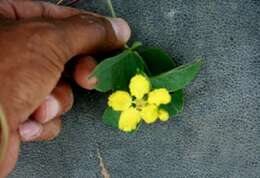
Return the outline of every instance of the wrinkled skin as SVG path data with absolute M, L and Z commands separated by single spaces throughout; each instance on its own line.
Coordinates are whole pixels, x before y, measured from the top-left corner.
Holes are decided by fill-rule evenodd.
M 14 167 L 17 160 L 21 141 L 49 140 L 57 136 L 60 130 L 61 124 L 60 115 L 69 110 L 73 103 L 73 95 L 70 86 L 62 78 L 62 74 L 66 63 L 75 56 L 79 56 L 72 77 L 80 86 L 86 89 L 92 89 L 98 80 L 94 78 L 88 80 L 88 76 L 95 67 L 96 63 L 91 54 L 119 48 L 123 46 L 130 36 L 130 30 L 126 22 L 121 19 L 108 19 L 96 14 L 79 11 L 71 8 L 59 7 L 48 3 L 17 0 L 5 0 L 0 2 L 0 79 L 1 83 L 0 92 L 0 103 L 5 113 L 10 130 L 10 135 L 7 152 L 4 161 L 0 163 L 0 177 L 6 177 Z M 31 128 L 38 129 L 37 134 L 30 134 Z M 52 107 L 55 103 L 56 108 L 55 113 Z

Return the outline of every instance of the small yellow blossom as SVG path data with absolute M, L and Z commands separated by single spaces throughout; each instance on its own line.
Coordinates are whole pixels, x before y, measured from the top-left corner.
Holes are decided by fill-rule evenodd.
M 169 118 L 169 113 L 164 110 L 159 108 L 161 104 L 167 104 L 171 102 L 171 96 L 168 90 L 164 88 L 161 88 L 150 91 L 151 87 L 149 80 L 143 75 L 137 74 L 130 81 L 129 87 L 130 93 L 123 91 L 117 91 L 110 95 L 109 99 L 108 104 L 113 110 L 117 111 L 121 111 L 119 122 L 119 129 L 126 132 L 130 132 L 136 129 L 137 125 L 139 124 L 142 118 L 147 124 L 155 123 L 158 118 L 162 121 L 167 121 Z
M 131 107 L 127 109 L 121 113 L 119 123 L 119 128 L 124 131 L 126 132 L 130 132 L 136 129 L 137 126 L 141 119 L 141 118 L 140 114 L 135 108 Z
M 123 111 L 127 109 L 131 106 L 132 100 L 132 99 L 128 92 L 122 91 L 117 91 L 115 92 L 111 95 L 110 95 L 108 103 L 109 106 L 113 108 L 113 110 L 118 111 Z
M 158 116 L 158 107 L 155 105 L 151 104 L 150 106 L 150 104 L 146 106 L 142 109 L 141 114 L 142 117 L 144 121 L 148 124 L 154 123 L 157 120 Z
M 137 98 L 138 99 L 139 99 L 143 98 L 145 94 L 147 94 L 150 90 L 150 84 L 148 79 L 142 75 L 138 74 L 136 75 L 131 79 L 129 87 L 131 95 Z
M 148 103 L 150 104 L 154 104 L 158 105 L 163 104 L 167 104 L 171 102 L 171 96 L 167 89 L 163 88 L 159 88 L 161 89 L 156 89 L 149 93 L 148 96 Z
M 158 113 L 159 119 L 162 121 L 168 121 L 169 117 L 169 113 L 163 109 L 160 109 Z

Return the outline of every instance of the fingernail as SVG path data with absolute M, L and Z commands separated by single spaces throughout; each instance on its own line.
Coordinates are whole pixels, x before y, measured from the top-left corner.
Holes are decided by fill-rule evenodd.
M 58 113 L 59 113 L 61 108 L 60 105 L 59 101 L 53 96 L 51 95 L 49 96 L 48 96 L 45 102 L 46 102 L 45 105 L 46 109 L 45 107 L 46 111 L 45 109 L 46 114 L 45 112 L 45 118 L 42 120 L 46 122 L 56 117 Z
M 26 123 L 22 124 L 19 128 L 19 132 L 21 136 L 24 141 L 28 141 L 33 140 L 33 139 L 38 137 L 41 133 L 43 129 L 41 125 L 38 123 L 34 121 L 27 121 Z
M 110 17 L 106 18 L 109 20 L 112 25 L 112 26 L 117 37 L 120 42 L 125 43 L 128 41 L 131 35 L 131 31 L 129 26 L 127 22 L 121 18 L 108 18 Z
M 97 78 L 95 77 L 93 77 L 91 78 L 89 79 L 88 77 L 87 80 L 88 89 L 94 89 L 97 83 Z

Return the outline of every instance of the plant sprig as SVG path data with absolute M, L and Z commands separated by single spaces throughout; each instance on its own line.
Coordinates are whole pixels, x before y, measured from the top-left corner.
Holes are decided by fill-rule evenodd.
M 96 77 L 99 81 L 95 87 L 96 90 L 100 92 L 113 92 L 108 99 L 108 106 L 105 110 L 102 118 L 104 123 L 126 132 L 133 132 L 137 130 L 142 122 L 142 120 L 149 124 L 153 123 L 159 120 L 165 121 L 182 112 L 184 104 L 184 94 L 183 89 L 195 79 L 202 67 L 203 61 L 199 59 L 192 63 L 184 65 L 178 66 L 176 62 L 166 52 L 159 48 L 154 48 L 144 47 L 141 42 L 135 42 L 129 47 L 126 43 L 125 47 L 118 55 L 105 59 L 96 66 L 90 77 Z M 112 17 L 116 19 L 117 15 L 112 3 L 112 0 L 106 0 Z M 143 86 L 151 86 L 149 88 L 141 98 L 137 98 L 138 93 L 142 93 L 146 87 Z M 60 4 L 64 1 L 60 0 Z

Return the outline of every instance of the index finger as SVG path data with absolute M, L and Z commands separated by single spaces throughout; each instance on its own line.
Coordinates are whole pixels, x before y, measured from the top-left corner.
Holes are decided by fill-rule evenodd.
M 15 0 L 5 0 L 0 3 L 0 15 L 1 15 L 8 18 L 15 19 L 21 19 L 38 17 L 53 18 L 57 19 L 69 17 L 77 14 L 81 13 L 81 11 L 73 8 L 60 6 L 46 2 L 38 1 L 33 1 L 25 0 L 21 1 Z

